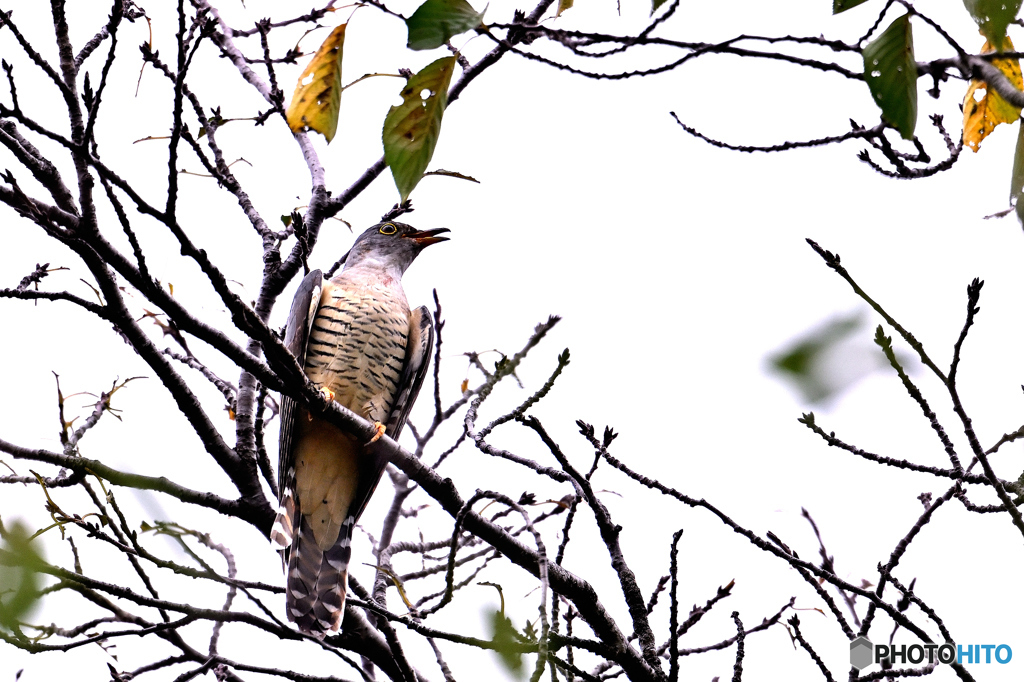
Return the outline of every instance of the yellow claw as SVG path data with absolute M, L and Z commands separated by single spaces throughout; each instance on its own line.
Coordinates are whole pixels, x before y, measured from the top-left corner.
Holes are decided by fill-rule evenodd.
M 335 398 L 335 392 L 325 386 L 320 388 L 320 392 L 323 397 L 325 401 L 333 401 Z
M 377 420 L 374 424 L 375 431 L 375 435 L 365 444 L 370 445 L 378 440 L 384 435 L 386 430 L 386 426 Z

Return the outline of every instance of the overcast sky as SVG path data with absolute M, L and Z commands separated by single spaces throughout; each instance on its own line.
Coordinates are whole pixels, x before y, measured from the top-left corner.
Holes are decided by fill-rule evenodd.
M 987 281 L 960 372 L 961 395 L 985 447 L 1024 423 L 1020 319 L 1024 238 L 1015 217 L 982 220 L 1005 206 L 1017 126 L 1001 126 L 976 155 L 966 150 L 953 170 L 923 181 L 883 179 L 855 157 L 864 144 L 754 156 L 713 148 L 681 131 L 668 111 L 713 137 L 741 144 L 768 144 L 844 133 L 850 118 L 871 126 L 879 119 L 865 84 L 776 62 L 710 57 L 658 77 L 612 82 L 587 81 L 510 55 L 472 84 L 449 110 L 431 166 L 477 177 L 481 184 L 428 176 L 411 196 L 417 211 L 403 219 L 423 229 L 449 227 L 452 241 L 426 251 L 404 278 L 410 303 L 427 303 L 435 287 L 444 306 L 447 398 L 457 397 L 469 350 L 517 351 L 536 323 L 555 313 L 564 318 L 519 372 L 528 390 L 540 386 L 566 346 L 573 362 L 537 413 L 575 461 L 590 462 L 589 446 L 576 432 L 576 418 L 620 432 L 612 452 L 634 468 L 719 507 L 762 536 L 771 529 L 807 559 L 817 552 L 800 507 L 812 512 L 844 579 L 870 578 L 921 513 L 920 492 L 943 493 L 944 482 L 875 466 L 828 447 L 795 420 L 812 406 L 766 369 L 766 358 L 830 319 L 866 309 L 805 243 L 807 236 L 840 255 L 852 275 L 946 367 L 965 314 L 967 284 L 975 276 Z M 669 538 L 683 527 L 683 604 L 702 603 L 731 578 L 738 581 L 732 604 L 683 644 L 694 648 L 728 636 L 734 608 L 752 625 L 797 594 L 800 609 L 822 607 L 795 576 L 705 514 L 669 505 L 607 471 L 604 501 L 625 529 L 625 549 L 646 592 L 666 570 Z M 940 612 L 959 642 L 1011 644 L 1019 659 L 978 673 L 978 679 L 1019 679 L 1024 653 L 1018 582 L 1022 540 L 1005 516 L 973 517 L 953 502 L 913 545 L 897 575 Z M 65 394 L 106 389 L 115 377 L 151 374 L 109 331 L 63 307 L 4 301 L 0 437 L 21 445 L 59 450 L 52 370 L 60 374 Z M 210 474 L 197 443 L 151 378 L 116 397 L 124 422 L 107 419 L 85 442 L 82 453 L 139 473 L 172 475 L 227 493 L 227 480 Z M 122 50 L 98 134 L 104 158 L 150 197 L 160 197 L 166 181 L 165 143 L 131 141 L 167 133 L 169 85 L 148 67 L 134 98 L 145 23 L 122 28 Z M 946 461 L 940 445 L 892 372 L 878 371 L 815 411 L 823 428 L 869 451 L 940 467 Z M 684 3 L 659 35 L 710 42 L 740 35 L 819 35 L 853 41 L 871 25 L 879 0 L 832 18 L 828 1 Z M 268 222 L 306 203 L 310 176 L 284 123 L 273 117 L 263 129 L 232 122 L 217 135 L 238 175 Z M 259 285 L 261 245 L 235 204 L 208 179 L 184 176 L 181 222 L 251 300 Z M 332 192 L 340 192 L 381 154 L 379 128 L 400 81 L 378 77 L 345 92 L 338 135 L 330 145 L 313 135 Z M 407 52 L 404 25 L 370 8 L 358 10 L 347 31 L 345 82 L 367 72 L 419 68 L 442 54 Z M 88 297 L 83 267 L 7 209 L 0 208 L 2 285 L 11 288 L 43 260 L 73 268 L 45 281 Z M 0 682 L 25 667 L 22 680 L 105 680 L 107 655 L 95 647 L 45 658 L 1 647 Z M 265 105 L 207 45 L 197 58 L 200 98 L 227 117 L 251 116 Z M 185 302 L 210 300 L 193 267 L 151 222 L 141 235 L 152 250 L 152 265 Z M 644 26 L 650 6 L 582 2 L 551 25 L 625 33 Z M 781 664 L 799 680 L 816 672 L 780 627 L 747 641 L 748 666 L 767 678 Z M 464 491 L 500 488 L 515 498 L 530 482 L 465 447 L 447 470 Z M 43 77 L 20 57 L 8 31 L 0 30 L 0 54 L 15 63 L 22 108 L 47 121 L 62 105 Z M 923 94 L 918 130 L 935 160 L 944 152 L 925 115 L 943 113 L 949 130 L 958 133 L 963 83 L 947 83 L 938 102 Z M 251 528 L 234 539 L 246 578 L 280 581 L 278 558 Z M 360 232 L 398 199 L 387 173 L 340 215 Z M 35 0 L 0 2 L 47 57 L 53 58 L 47 8 Z M 799 613 L 834 672 L 845 675 L 846 647 L 839 629 L 813 610 Z M 46 525 L 38 490 L 3 489 L 0 514 Z M 354 235 L 340 221 L 327 222 L 310 265 L 326 269 L 347 249 Z M 919 369 L 914 375 L 966 460 L 968 447 L 937 381 Z M 983 41 L 959 2 L 938 9 L 923 3 L 969 51 Z M 171 62 L 175 21 L 166 3 L 140 2 L 154 20 L 155 48 Z M 610 609 L 626 617 L 604 557 L 570 554 L 569 566 L 592 571 L 595 583 L 611 588 Z M 283 16 L 273 2 L 224 3 L 231 24 L 243 28 L 262 16 Z M 684 663 L 683 672 L 699 679 L 730 675 L 733 652 Z M 914 24 L 918 60 L 951 54 L 920 22 Z M 543 459 L 536 443 L 513 430 L 495 435 L 497 444 Z M 997 472 L 1012 480 L 1021 470 L 1021 447 L 1011 444 L 998 454 Z M 93 34 L 100 17 L 76 26 L 78 6 L 68 9 L 78 46 Z M 455 39 L 472 61 L 492 46 L 486 37 Z M 869 350 L 877 316 L 865 312 L 865 325 L 849 343 Z M 627 69 L 656 64 L 663 52 L 620 60 L 608 68 Z M 509 612 L 518 626 L 536 616 L 534 596 Z M 45 543 L 51 559 L 68 564 L 67 549 L 51 531 Z M 151 519 L 174 513 L 150 496 L 137 500 Z M 509 21 L 512 4 L 499 0 L 486 10 L 489 21 Z M 465 680 L 486 657 L 461 661 L 455 656 L 454 673 Z M 497 600 L 492 591 L 477 587 L 481 610 Z M 293 83 L 302 66 L 279 69 L 282 83 Z M 499 399 L 513 404 L 526 395 L 509 387 Z M 388 6 L 408 16 L 417 4 L 406 0 Z M 204 310 L 211 320 L 227 320 L 215 303 Z M 386 494 L 368 510 L 368 520 L 383 510 Z M 288 306 L 278 305 L 272 322 L 282 325 Z M 0 168 L 16 166 L 0 151 Z M 302 43 L 315 49 L 319 32 Z M 133 667 L 126 653 L 117 667 Z

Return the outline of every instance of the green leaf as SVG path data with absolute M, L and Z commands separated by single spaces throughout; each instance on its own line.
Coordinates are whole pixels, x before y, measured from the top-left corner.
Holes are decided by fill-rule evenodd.
M 1022 0 L 964 0 L 964 6 L 977 23 L 982 33 L 995 48 L 997 52 L 1002 52 L 1007 27 L 1017 16 L 1021 8 Z
M 483 12 L 477 13 L 466 0 L 426 0 L 406 21 L 408 32 L 408 48 L 415 50 L 430 50 L 444 45 L 452 37 L 480 26 L 482 22 Z
M 876 103 L 881 108 L 883 118 L 898 130 L 904 139 L 912 139 L 916 124 L 917 114 L 917 70 L 913 47 L 913 39 L 909 13 L 895 20 L 876 40 L 864 47 L 863 52 L 865 79 Z
M 1010 198 L 1011 202 L 1021 203 L 1019 200 L 1022 189 L 1024 189 L 1024 122 L 1019 127 L 1011 179 Z
M 560 16 L 565 11 L 573 7 L 573 0 L 559 0 L 556 16 Z M 652 15 L 654 10 L 654 9 L 652 9 Z M 664 0 L 661 1 L 664 2 Z
M 873 362 L 864 363 L 842 351 L 841 347 L 844 342 L 861 329 L 863 321 L 859 313 L 847 317 L 834 319 L 820 327 L 809 332 L 769 358 L 770 368 L 793 385 L 810 404 L 825 402 L 845 389 L 859 377 L 851 377 L 841 380 L 835 370 L 837 361 L 847 361 L 850 366 L 871 366 Z
M 518 635 L 511 622 L 507 617 L 503 616 L 501 612 L 495 611 L 491 616 L 491 623 L 493 635 L 492 640 L 496 651 L 505 667 L 512 673 L 518 676 L 523 667 L 522 654 L 522 646 L 519 641 Z
M 9 566 L 5 565 L 0 566 L 0 627 L 9 630 L 19 630 L 21 621 L 38 601 L 40 584 L 39 574 L 36 569 L 42 562 L 42 558 L 31 542 L 28 530 L 21 522 L 15 522 L 11 528 L 3 531 L 2 548 L 12 555 L 14 565 Z
M 650 15 L 652 16 L 667 0 L 652 0 L 652 7 Z
M 866 2 L 868 0 L 833 0 L 833 15 L 838 14 Z
M 403 203 L 419 182 L 433 154 L 440 132 L 443 113 L 447 102 L 447 92 L 456 61 L 455 57 L 445 57 L 432 63 L 410 78 L 401 93 L 402 104 L 391 107 L 384 123 L 383 140 L 385 159 L 391 170 Z
M 1022 190 L 1024 190 L 1024 119 L 1019 126 L 1011 179 L 1010 198 L 1011 205 L 1015 207 L 1017 215 L 1023 226 L 1024 224 L 1024 201 L 1022 201 Z

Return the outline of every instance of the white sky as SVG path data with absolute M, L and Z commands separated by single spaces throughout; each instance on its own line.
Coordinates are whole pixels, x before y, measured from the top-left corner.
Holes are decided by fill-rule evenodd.
M 1021 230 L 1015 219 L 981 220 L 1005 207 L 1016 127 L 1004 126 L 946 174 L 913 182 L 884 179 L 856 160 L 857 141 L 836 148 L 752 156 L 712 148 L 679 130 L 668 112 L 714 137 L 748 145 L 845 133 L 849 117 L 870 126 L 878 119 L 865 85 L 779 63 L 712 56 L 655 78 L 593 83 L 508 55 L 469 87 L 448 112 L 431 168 L 457 170 L 482 183 L 427 177 L 412 195 L 417 211 L 404 219 L 421 228 L 450 227 L 452 240 L 427 251 L 404 278 L 410 302 L 427 303 L 435 286 L 444 305 L 447 400 L 455 398 L 465 370 L 462 350 L 518 350 L 535 324 L 554 312 L 564 319 L 520 371 L 529 390 L 542 384 L 563 347 L 570 347 L 573 362 L 537 413 L 574 462 L 589 464 L 592 454 L 573 423 L 579 418 L 621 433 L 611 451 L 631 466 L 695 497 L 707 499 L 762 536 L 770 529 L 807 559 L 817 547 L 799 509 L 812 511 L 842 578 L 869 578 L 922 511 L 916 495 L 946 490 L 944 482 L 874 466 L 825 445 L 795 420 L 809 406 L 765 370 L 765 358 L 817 324 L 862 307 L 851 291 L 802 241 L 807 236 L 839 254 L 855 278 L 923 343 L 942 368 L 964 319 L 967 283 L 975 276 L 985 279 L 980 316 L 966 344 L 960 392 L 984 446 L 1021 425 Z M 822 607 L 796 576 L 704 513 L 671 505 L 606 470 L 596 483 L 624 531 L 624 546 L 646 593 L 667 570 L 668 541 L 682 527 L 682 602 L 702 604 L 733 577 L 737 588 L 680 646 L 704 646 L 730 635 L 732 609 L 752 626 L 797 594 L 800 609 Z M 1017 577 L 1022 541 L 1006 517 L 973 516 L 951 502 L 915 542 L 896 575 L 936 609 L 961 643 L 1009 643 L 1018 655 L 1010 665 L 971 669 L 978 679 L 1019 679 L 1024 652 Z M 52 370 L 60 374 L 65 394 L 106 389 L 115 378 L 150 373 L 111 332 L 63 306 L 4 301 L 0 436 L 21 445 L 59 450 Z M 83 454 L 141 474 L 178 476 L 188 484 L 229 492 L 152 378 L 116 396 L 125 421 L 105 420 L 83 443 Z M 149 67 L 134 98 L 145 24 L 122 27 L 122 50 L 98 133 L 103 157 L 155 201 L 165 184 L 164 142 L 130 143 L 169 128 L 169 86 Z M 878 372 L 817 413 L 822 428 L 869 451 L 937 466 L 947 464 L 940 445 L 891 372 Z M 712 42 L 742 34 L 819 35 L 853 41 L 873 19 L 879 0 L 832 18 L 827 0 L 815 2 L 684 4 L 659 35 Z M 309 175 L 283 122 L 273 117 L 264 129 L 233 122 L 217 134 L 236 171 L 268 223 L 306 202 Z M 250 299 L 258 289 L 260 243 L 229 196 L 217 193 L 212 180 L 182 176 L 181 222 Z M 381 77 L 345 92 L 338 135 L 330 147 L 314 135 L 331 191 L 340 192 L 380 155 L 379 128 L 400 81 Z M 416 70 L 442 53 L 408 53 L 403 24 L 369 8 L 358 11 L 346 34 L 345 82 L 370 71 Z M 12 287 L 40 261 L 73 268 L 43 283 L 89 296 L 79 261 L 46 245 L 35 228 L 0 208 L 2 287 Z M 69 654 L 33 657 L 0 647 L 0 682 L 24 667 L 23 680 L 108 680 L 107 655 L 94 646 Z M 207 45 L 197 58 L 198 95 L 226 117 L 249 116 L 266 106 Z M 812 679 L 818 671 L 779 627 L 747 639 L 746 668 L 764 678 L 784 669 L 787 679 Z M 152 222 L 140 221 L 140 234 L 162 279 L 187 303 L 211 300 L 192 266 Z M 467 447 L 446 466 L 466 497 L 477 487 L 518 494 L 536 484 Z M 0 55 L 15 63 L 21 104 L 33 117 L 59 117 L 61 103 L 43 78 L 20 58 L 8 31 L 0 30 Z M 242 578 L 280 580 L 278 559 L 256 533 L 235 523 L 212 531 L 238 551 Z M 622 19 L 608 1 L 575 8 L 553 25 L 625 33 L 644 25 L 649 6 L 624 3 Z M 945 84 L 939 103 L 926 96 L 922 79 L 918 130 L 936 161 L 944 152 L 925 115 L 938 111 L 956 135 L 963 84 Z M 813 610 L 799 611 L 805 631 L 836 675 L 846 676 L 846 644 L 839 629 Z M 567 562 L 607 593 L 606 605 L 628 622 L 604 552 L 580 545 Z M 374 222 L 398 197 L 387 174 L 341 214 L 359 231 Z M 38 46 L 47 45 L 49 18 L 43 3 L 18 0 L 1 4 Z M 970 51 L 983 42 L 960 3 L 923 4 Z M 938 383 L 918 369 L 915 377 L 967 462 L 969 449 Z M 0 515 L 46 524 L 37 490 L 3 489 Z M 326 269 L 353 239 L 344 224 L 328 222 L 310 264 Z M 472 618 L 498 603 L 492 589 L 474 587 L 449 627 L 482 635 Z M 504 584 L 516 625 L 536 617 L 536 593 L 516 592 L 515 570 L 491 576 Z M 684 661 L 683 675 L 699 679 L 731 676 L 732 651 Z M 159 54 L 173 61 L 173 7 L 149 1 Z M 230 23 L 241 28 L 278 11 L 274 2 L 225 3 Z M 534 439 L 513 430 L 495 433 L 494 443 L 550 464 Z M 926 26 L 914 23 L 918 60 L 949 54 Z M 492 659 L 448 653 L 458 680 L 473 679 Z M 139 496 L 148 518 L 209 519 Z M 996 458 L 997 472 L 1012 480 L 1021 468 L 1021 447 L 1010 444 Z M 77 47 L 96 30 L 107 9 L 81 24 L 77 15 L 91 7 L 70 8 Z M 69 564 L 69 552 L 52 531 L 45 538 L 49 558 Z M 364 522 L 372 529 L 388 498 L 385 482 Z M 509 21 L 511 3 L 493 2 L 487 20 Z M 140 664 L 127 643 L 119 648 L 118 670 Z M 471 61 L 491 45 L 479 36 L 464 47 Z M 302 65 L 277 71 L 287 94 Z M 871 315 L 856 342 L 868 347 L 877 319 Z M 227 433 L 215 391 L 200 388 Z M 244 658 L 228 627 L 222 652 Z M 507 386 L 499 404 L 520 402 L 526 393 Z M 450 533 L 450 520 L 438 514 L 431 537 Z M 616 62 L 622 69 L 657 63 L 653 56 Z M 207 320 L 225 324 L 223 310 L 206 306 Z M 388 7 L 409 15 L 417 3 L 398 1 Z M 39 621 L 62 620 L 61 610 L 42 611 Z M 286 297 L 275 311 L 274 324 L 284 322 Z M 103 560 L 82 553 L 87 572 Z M 16 167 L 12 157 L 0 153 L 0 167 Z M 185 155 L 183 167 L 198 172 L 199 163 Z M 209 350 L 197 345 L 197 355 L 216 364 Z M 95 83 L 102 56 L 89 61 Z M 654 620 L 664 631 L 664 605 Z M 892 625 L 876 625 L 879 640 Z

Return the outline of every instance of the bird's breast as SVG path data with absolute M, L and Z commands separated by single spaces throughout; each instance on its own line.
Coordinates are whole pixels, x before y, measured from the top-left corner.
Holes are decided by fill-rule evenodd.
M 387 421 L 404 364 L 409 323 L 409 308 L 401 289 L 380 281 L 349 282 L 341 281 L 324 288 L 320 305 L 311 329 L 305 364 L 306 372 L 312 381 L 334 392 L 336 401 L 366 418 L 377 421 Z

